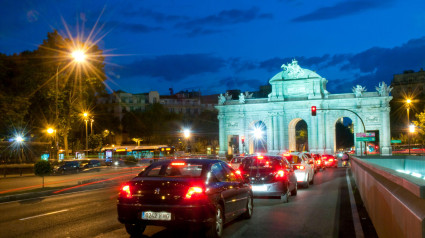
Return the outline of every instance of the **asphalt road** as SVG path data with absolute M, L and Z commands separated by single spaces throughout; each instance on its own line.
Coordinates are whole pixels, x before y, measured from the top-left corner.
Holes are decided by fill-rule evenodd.
M 289 204 L 282 204 L 278 199 L 254 199 L 254 214 L 251 220 L 237 220 L 225 226 L 224 237 L 356 237 L 355 228 L 349 195 L 347 179 L 347 169 L 343 168 L 327 169 L 316 174 L 314 184 L 307 189 L 299 189 L 296 197 L 290 197 Z M 0 229 L 1 237 L 99 237 L 103 238 L 116 237 L 128 237 L 123 225 L 117 221 L 116 202 L 118 186 L 114 185 L 106 188 L 78 192 L 5 203 L 0 203 Z M 189 233 L 183 230 L 172 230 L 154 226 L 148 226 L 143 237 L 200 237 L 198 233 Z M 368 232 L 366 227 L 366 238 L 375 233 Z M 362 220 L 367 219 L 361 216 Z

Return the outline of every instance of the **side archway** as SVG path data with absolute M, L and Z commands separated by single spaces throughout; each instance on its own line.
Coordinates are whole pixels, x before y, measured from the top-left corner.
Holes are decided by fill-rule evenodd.
M 288 125 L 288 136 L 289 150 L 292 151 L 296 151 L 307 150 L 309 149 L 308 144 L 308 126 L 306 122 L 306 121 L 301 118 L 298 118 L 291 120 Z

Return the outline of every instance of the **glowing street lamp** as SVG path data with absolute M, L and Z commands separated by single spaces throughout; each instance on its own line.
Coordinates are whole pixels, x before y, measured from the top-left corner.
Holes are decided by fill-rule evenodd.
M 22 136 L 18 135 L 15 137 L 15 141 L 21 143 L 25 140 L 24 139 Z
M 86 148 L 85 148 L 88 154 L 88 128 L 89 114 L 86 112 L 83 113 L 83 118 L 85 122 L 85 126 L 86 138 Z
M 255 128 L 254 128 L 253 132 L 254 138 L 256 138 L 258 140 L 263 138 L 263 130 L 262 132 L 261 128 L 257 128 L 259 127 Z
M 191 132 L 190 129 L 184 129 L 183 133 L 185 138 L 187 139 L 191 136 Z
M 85 61 L 87 57 L 84 51 L 80 50 L 76 50 L 74 51 L 73 51 L 71 55 L 75 62 L 80 63 L 86 62 Z

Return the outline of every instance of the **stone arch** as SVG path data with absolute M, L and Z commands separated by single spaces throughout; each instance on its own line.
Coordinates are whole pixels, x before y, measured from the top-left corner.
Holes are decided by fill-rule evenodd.
M 262 120 L 255 120 L 249 124 L 249 141 L 248 150 L 250 154 L 253 154 L 259 152 L 267 152 L 267 140 L 268 136 L 267 131 L 267 123 Z M 261 131 L 261 138 L 257 137 L 256 132 L 258 132 L 258 130 Z
M 309 123 L 308 125 L 307 121 L 302 118 L 295 118 L 290 121 L 288 125 L 288 136 L 289 150 L 294 151 L 296 151 L 297 150 L 296 145 L 296 128 L 297 124 L 301 121 L 304 121 L 307 125 L 308 138 L 310 138 Z
M 340 114 L 338 114 L 333 118 L 331 126 L 331 134 L 333 138 L 333 151 L 336 152 L 338 148 L 337 147 L 337 142 L 336 127 L 336 123 L 343 118 L 347 118 L 350 119 L 353 126 L 353 134 L 354 146 L 355 144 L 355 137 L 356 129 L 355 116 Z

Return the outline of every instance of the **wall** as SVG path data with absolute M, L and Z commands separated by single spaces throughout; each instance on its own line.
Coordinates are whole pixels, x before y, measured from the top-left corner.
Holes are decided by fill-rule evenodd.
M 425 186 L 421 186 L 419 180 L 415 181 L 416 178 L 408 179 L 398 176 L 398 172 L 353 157 L 351 165 L 354 178 L 362 199 L 379 237 L 425 237 L 425 200 L 423 197 L 423 193 Z M 394 161 L 395 163 L 400 165 L 400 161 Z

